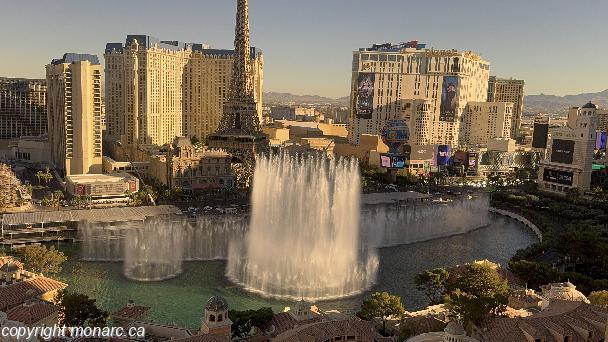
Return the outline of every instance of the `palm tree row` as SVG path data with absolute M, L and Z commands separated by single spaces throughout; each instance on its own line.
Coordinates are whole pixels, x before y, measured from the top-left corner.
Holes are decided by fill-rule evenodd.
M 48 184 L 49 181 L 53 179 L 53 176 L 49 168 L 50 167 L 46 167 L 44 171 L 41 170 L 37 171 L 35 175 L 38 181 L 38 184 L 41 185 L 41 180 L 44 180 L 44 184 Z

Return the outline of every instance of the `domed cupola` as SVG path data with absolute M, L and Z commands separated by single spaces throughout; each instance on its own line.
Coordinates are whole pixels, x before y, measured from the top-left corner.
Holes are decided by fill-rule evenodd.
M 231 336 L 231 327 L 232 323 L 228 316 L 229 307 L 227 302 L 222 296 L 213 296 L 206 302 L 201 328 L 201 333 L 212 335 L 230 340 Z
M 582 106 L 582 108 L 587 109 L 596 109 L 599 107 L 591 102 L 589 102 L 587 103 L 586 104 Z

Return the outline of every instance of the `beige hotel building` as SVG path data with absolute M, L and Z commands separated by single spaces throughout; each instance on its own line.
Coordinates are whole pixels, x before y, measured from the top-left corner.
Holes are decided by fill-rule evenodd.
M 143 35 L 128 35 L 125 43 L 108 43 L 104 54 L 106 66 L 105 74 L 106 90 L 106 136 L 109 141 L 119 141 L 131 146 L 135 140 L 139 144 L 165 145 L 172 142 L 176 136 L 196 137 L 202 139 L 217 129 L 223 112 L 223 105 L 228 96 L 230 80 L 232 76 L 233 50 L 209 49 L 207 45 L 172 41 L 161 41 L 154 37 Z M 254 72 L 255 92 L 259 115 L 261 120 L 262 108 L 263 58 L 260 50 L 252 48 L 252 68 Z
M 524 93 L 525 81 L 523 80 L 499 78 L 495 76 L 490 76 L 489 81 L 487 102 L 508 102 L 513 103 L 513 114 L 511 120 L 511 138 L 516 139 L 520 137 L 521 119 L 524 102 Z
M 502 139 L 510 136 L 513 106 L 501 104 L 480 104 L 487 101 L 490 64 L 478 55 L 469 51 L 443 50 L 428 49 L 425 44 L 419 44 L 416 40 L 407 43 L 374 45 L 370 48 L 363 48 L 353 53 L 349 142 L 358 146 L 362 134 L 379 135 L 386 120 L 405 119 L 410 129 L 410 144 L 417 145 L 440 144 L 457 145 L 485 145 L 489 139 Z
M 102 141 L 101 118 L 101 76 L 102 68 L 96 55 L 67 53 L 60 59 L 54 59 L 46 68 L 48 127 L 49 142 L 51 153 L 51 160 L 58 171 L 64 175 L 102 173 Z

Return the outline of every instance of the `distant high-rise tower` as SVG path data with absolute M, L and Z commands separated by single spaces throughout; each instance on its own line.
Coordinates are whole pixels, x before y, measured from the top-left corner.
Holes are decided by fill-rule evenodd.
M 51 149 L 51 159 L 57 169 L 64 175 L 96 173 L 101 173 L 102 169 L 101 97 L 101 74 L 102 68 L 96 55 L 66 53 L 62 59 L 56 59 L 46 66 L 46 72 L 48 92 L 48 132 Z
M 252 175 L 255 153 L 268 151 L 269 145 L 268 137 L 262 132 L 259 118 L 257 114 L 257 107 L 254 95 L 254 84 L 250 61 L 251 56 L 248 8 L 248 0 L 238 0 L 234 45 L 235 51 L 232 81 L 230 85 L 229 97 L 224 106 L 224 112 L 217 132 L 208 136 L 208 143 L 211 148 L 218 148 L 226 150 L 242 163 L 243 169 L 237 180 L 240 184 L 247 183 Z
M 523 80 L 497 78 L 496 76 L 489 76 L 488 93 L 488 102 L 510 102 L 514 104 L 510 134 L 512 139 L 516 139 L 520 136 L 521 116 L 523 111 L 524 91 L 525 81 Z
M 163 40 L 147 35 L 127 35 L 125 43 L 107 43 L 104 56 L 106 65 L 105 72 L 107 127 L 104 139 L 110 142 L 119 141 L 126 145 L 147 144 L 161 145 L 172 143 L 176 136 L 195 137 L 204 141 L 210 133 L 217 132 L 223 112 L 223 105 L 229 97 L 229 91 L 232 80 L 234 49 L 214 49 L 205 44 Z M 258 117 L 262 117 L 263 56 L 261 49 L 251 48 L 251 66 L 254 83 L 254 96 L 256 100 Z
M 513 106 L 498 102 L 485 103 L 487 98 L 490 63 L 471 51 L 437 50 L 415 41 L 397 44 L 376 44 L 353 52 L 352 75 L 350 98 L 351 102 L 349 120 L 349 143 L 359 146 L 362 134 L 379 135 L 387 120 L 406 120 L 410 131 L 409 145 L 445 144 L 455 146 L 486 146 L 491 139 L 504 139 L 510 136 L 510 122 L 506 124 L 506 118 L 511 121 Z
M 46 85 L 46 80 L 30 79 L 21 79 L 0 77 L 0 139 L 5 139 L 18 138 L 22 136 L 35 136 L 43 134 L 47 132 Z

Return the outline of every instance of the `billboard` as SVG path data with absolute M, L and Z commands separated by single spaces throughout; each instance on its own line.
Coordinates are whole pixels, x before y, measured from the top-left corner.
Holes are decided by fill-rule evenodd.
M 131 180 L 130 182 L 129 180 L 129 191 L 132 193 L 137 192 L 137 182 L 135 180 Z
M 382 154 L 380 157 L 381 162 L 381 166 L 386 168 L 401 169 L 405 168 L 407 159 L 406 156 L 400 155 L 392 155 Z
M 357 99 L 356 104 L 357 116 L 358 118 L 367 119 L 371 119 L 373 112 L 373 100 L 375 77 L 375 73 L 360 73 L 358 77 L 357 84 L 357 93 L 356 91 Z
M 573 172 L 568 171 L 545 169 L 543 176 L 544 181 L 572 186 L 573 182 Z
M 405 168 L 406 164 L 406 160 L 404 156 L 393 156 L 391 162 L 391 167 L 400 169 Z
M 439 119 L 441 121 L 446 121 L 453 122 L 456 116 L 458 95 L 459 87 L 459 80 L 458 76 L 444 76 L 443 80 L 441 98 L 440 114 Z
M 437 159 L 437 165 L 440 166 L 448 165 L 451 155 L 451 150 L 449 145 L 440 145 L 438 146 Z
M 465 151 L 456 151 L 454 154 L 453 161 L 453 165 L 456 166 L 466 165 L 467 156 L 467 152 Z
M 549 125 L 548 123 L 534 123 L 533 136 L 532 143 L 532 147 L 545 149 L 547 145 L 547 139 L 548 135 Z
M 475 152 L 468 152 L 468 167 L 471 168 L 476 168 L 478 163 L 477 160 L 477 153 Z
M 551 161 L 552 162 L 560 163 L 565 164 L 572 164 L 573 158 L 574 146 L 575 142 L 571 140 L 554 139 L 552 144 Z
M 435 154 L 436 148 L 434 145 L 415 145 L 413 146 L 412 146 L 410 159 L 413 160 L 432 160 L 435 158 Z
M 596 138 L 595 149 L 598 150 L 604 150 L 606 149 L 607 137 L 607 132 L 598 131 L 596 135 L 597 136 Z
M 391 166 L 391 159 L 390 157 L 385 155 L 381 155 L 380 157 L 381 159 L 381 166 L 386 168 L 390 168 Z
M 86 185 L 84 184 L 77 184 L 74 193 L 75 191 L 75 195 L 81 195 L 81 196 L 86 194 Z

